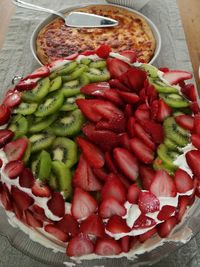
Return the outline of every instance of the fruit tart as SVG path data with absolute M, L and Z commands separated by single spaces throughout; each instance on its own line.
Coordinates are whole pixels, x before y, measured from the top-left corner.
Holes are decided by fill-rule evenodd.
M 197 163 L 200 159 L 200 112 L 194 85 L 184 82 L 192 77 L 191 73 L 164 68 L 158 69 L 151 65 L 138 62 L 133 51 L 124 51 L 119 54 L 112 52 L 109 46 L 103 45 L 96 50 L 58 60 L 48 65 L 41 67 L 21 80 L 7 92 L 0 106 L 0 200 L 10 219 L 39 233 L 65 249 L 67 256 L 76 258 L 90 255 L 94 258 L 112 256 L 127 256 L 134 252 L 134 247 L 156 236 L 166 238 L 189 210 L 196 197 L 200 197 L 200 167 Z

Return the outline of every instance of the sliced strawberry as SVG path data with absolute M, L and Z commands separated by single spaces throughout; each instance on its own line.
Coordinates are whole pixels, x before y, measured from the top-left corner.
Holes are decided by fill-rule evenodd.
M 176 211 L 176 207 L 171 206 L 169 205 L 165 205 L 165 207 L 164 205 L 158 214 L 157 217 L 160 221 L 164 221 L 168 220 L 171 216 L 173 216 Z
M 193 188 L 194 188 L 193 180 L 186 171 L 183 170 L 179 168 L 179 169 L 176 170 L 174 177 L 174 181 L 177 191 L 177 192 L 182 193 L 184 193 L 192 189 Z
M 80 188 L 75 188 L 75 190 L 72 203 L 71 212 L 72 210 L 72 215 L 77 219 L 84 219 L 88 217 L 96 211 L 97 207 L 97 203 L 95 199 L 88 193 Z
M 142 244 L 144 242 L 154 235 L 157 231 L 156 227 L 148 231 L 143 234 L 139 235 L 139 240 Z
M 163 72 L 164 72 L 164 73 L 169 71 L 169 68 L 165 67 L 162 67 L 158 69 Z
M 138 175 L 139 168 L 138 167 L 138 162 L 136 158 L 127 150 L 123 148 L 115 148 L 113 152 L 114 159 L 117 165 L 121 172 L 131 180 L 134 181 L 137 179 Z
M 0 191 L 1 189 L 0 195 L 0 199 L 3 205 L 6 210 L 11 211 L 13 210 L 13 204 L 14 204 L 12 200 L 12 198 L 8 189 L 6 185 L 7 184 L 2 184 L 0 181 Z
M 140 123 L 143 125 L 143 126 L 145 130 L 151 137 L 153 142 L 157 144 L 159 144 L 163 142 L 164 138 L 164 131 L 162 125 L 158 123 L 156 123 L 150 120 L 146 120 Z
M 6 95 L 6 96 L 3 102 L 4 104 L 5 105 L 10 108 L 12 108 L 19 105 L 21 102 L 21 92 L 19 92 L 15 90 L 16 91 L 13 91 Z
M 35 218 L 39 220 L 39 221 L 43 221 L 50 222 L 52 221 L 46 217 L 44 209 L 36 204 L 35 203 L 32 207 L 32 208 Z
M 32 188 L 32 192 L 35 196 L 40 197 L 45 197 L 47 198 L 51 196 L 51 191 L 49 187 L 50 186 L 45 185 L 41 182 L 39 180 L 35 181 L 35 182 Z
M 22 159 L 28 144 L 28 142 L 27 138 L 23 137 L 24 138 L 20 138 L 5 145 L 4 150 L 9 161 L 20 160 Z
M 132 105 L 130 104 L 126 104 L 124 111 L 124 114 L 125 118 L 129 118 L 129 117 L 133 116 L 133 112 Z
M 50 70 L 47 66 L 43 66 L 37 69 L 32 73 L 27 76 L 27 78 L 32 79 L 36 78 L 40 78 L 49 76 L 50 72 Z
M 19 82 L 15 87 L 17 90 L 22 91 L 27 91 L 32 89 L 37 86 L 37 82 L 33 80 L 28 80 L 30 79 L 26 80 L 23 79 L 19 81 Z
M 130 145 L 131 151 L 133 151 L 136 157 L 143 162 L 147 164 L 152 163 L 154 159 L 154 154 L 153 150 L 152 150 L 148 147 L 138 138 L 132 138 L 130 141 Z
M 175 197 L 177 192 L 176 189 L 175 184 L 172 179 L 170 175 L 164 170 L 158 170 L 155 175 L 151 184 L 150 188 L 150 192 L 154 194 L 155 196 L 160 197 Z
M 69 214 L 65 214 L 63 218 L 58 222 L 56 223 L 56 227 L 65 233 L 66 233 L 72 236 L 72 237 L 76 236 L 79 232 L 79 226 L 77 221 L 73 216 Z
M 192 78 L 192 74 L 189 72 L 178 70 L 169 70 L 169 71 L 164 73 L 163 78 L 167 80 L 169 83 L 173 85 L 185 80 L 190 79 Z
M 21 161 L 15 160 L 17 161 L 11 161 L 7 163 L 4 169 L 5 174 L 11 179 L 14 179 L 22 173 L 24 169 L 24 165 L 22 161 Z
M 200 114 L 200 107 L 198 102 L 196 101 L 190 103 L 190 108 L 194 114 Z
M 122 250 L 122 252 L 126 252 L 125 253 L 129 251 L 130 249 L 130 238 L 131 240 L 130 236 L 125 236 L 120 239 L 120 243 Z
M 191 137 L 191 141 L 194 146 L 199 150 L 200 150 L 200 134 L 192 134 Z
M 192 131 L 194 126 L 194 118 L 192 116 L 183 114 L 183 115 L 176 116 L 175 119 L 178 124 L 185 129 Z
M 0 125 L 2 125 L 8 122 L 8 121 L 10 117 L 10 110 L 5 104 L 1 104 L 0 107 Z
M 119 139 L 119 142 L 120 146 L 128 150 L 130 150 L 129 139 L 130 141 L 128 134 L 126 133 L 124 133 L 118 136 Z
M 101 196 L 103 201 L 104 200 L 110 197 L 112 197 L 119 201 L 120 203 L 124 203 L 126 200 L 126 189 L 124 185 L 119 178 L 115 175 L 114 174 L 110 174 L 108 177 L 106 182 L 103 187 L 101 191 Z
M 181 91 L 188 99 L 192 101 L 196 101 L 197 99 L 197 95 L 194 84 L 190 84 L 192 83 L 188 84 L 184 84 L 182 87 L 181 85 Z
M 133 229 L 142 229 L 151 227 L 155 225 L 156 225 L 156 221 L 153 219 L 143 214 L 141 214 L 135 222 L 133 226 Z
M 106 168 L 92 168 L 92 170 L 95 176 L 101 181 L 106 181 L 108 174 L 106 170 L 104 169 Z
M 79 187 L 87 191 L 98 191 L 102 188 L 101 184 L 94 174 L 91 167 L 90 167 L 88 163 L 83 156 L 82 154 L 79 159 L 78 167 L 76 169 L 73 178 L 73 184 L 75 187 Z
M 100 149 L 95 145 L 85 139 L 81 137 L 77 137 L 76 140 L 82 151 L 85 158 L 91 167 L 98 168 L 99 168 L 103 167 L 105 160 L 104 161 L 104 156 Z
M 126 215 L 126 210 L 125 208 L 119 201 L 112 197 L 109 197 L 102 201 L 102 202 L 99 208 L 99 213 L 102 218 L 109 218 L 114 215 L 116 215 L 121 216 L 121 217 Z
M 101 218 L 98 215 L 92 214 L 85 220 L 81 222 L 80 227 L 80 232 L 87 235 L 93 235 L 97 237 L 104 237 L 105 235 L 104 225 Z
M 134 116 L 135 114 L 135 117 L 139 122 L 145 120 L 149 120 L 150 118 L 150 113 L 149 108 L 145 105 L 147 104 L 142 104 L 144 105 L 140 105 L 136 110 Z
M 118 89 L 122 91 L 127 91 L 125 92 L 130 91 L 128 87 L 127 87 L 117 79 L 112 79 L 108 81 L 110 82 L 109 83 L 112 88 Z
M 55 225 L 51 224 L 47 224 L 46 226 L 45 224 L 44 230 L 55 237 L 57 239 L 63 242 L 66 242 L 68 239 L 68 235 L 56 227 Z
M 158 225 L 157 230 L 160 237 L 163 238 L 167 237 L 176 225 L 177 223 L 177 221 L 175 217 L 172 217 L 162 223 Z
M 94 122 L 98 122 L 102 117 L 101 114 L 94 113 L 94 106 L 98 104 L 103 104 L 102 101 L 104 100 L 88 99 L 77 99 L 76 102 L 79 108 L 85 116 L 88 119 Z
M 117 105 L 122 106 L 124 103 L 123 98 L 120 97 L 119 93 L 120 92 L 115 89 L 111 89 L 106 91 L 105 90 L 104 97 L 104 98 L 108 100 Z
M 130 92 L 118 91 L 119 96 L 127 103 L 133 104 L 137 103 L 140 99 L 138 95 L 132 92 Z
M 130 137 L 134 137 L 135 135 L 135 129 L 136 121 L 134 116 L 132 116 L 128 118 L 127 127 L 127 132 Z
M 157 121 L 158 112 L 159 106 L 159 100 L 154 100 L 151 104 L 150 108 L 151 112 L 151 119 Z
M 101 45 L 96 51 L 96 53 L 100 58 L 107 59 L 109 56 L 109 54 L 111 51 L 112 50 L 110 46 L 106 44 Z
M 7 129 L 1 129 L 0 132 L 0 148 L 2 148 L 6 144 L 13 138 L 14 134 L 11 130 Z
M 106 152 L 105 155 L 105 162 L 106 166 L 110 172 L 111 172 L 118 175 L 118 171 L 117 167 L 116 167 L 110 152 Z
M 2 167 L 3 163 L 2 159 L 0 159 L 0 169 Z
M 25 213 L 25 216 L 27 224 L 32 227 L 37 228 L 42 228 L 43 226 L 43 222 L 35 218 L 34 213 L 29 210 L 27 210 L 23 213 Z
M 108 58 L 107 61 L 107 66 L 112 78 L 117 78 L 122 74 L 126 72 L 127 70 L 131 68 L 129 64 L 125 63 L 125 62 L 120 60 L 116 58 Z
M 96 125 L 96 129 L 103 130 L 110 130 L 116 133 L 121 133 L 125 132 L 125 125 L 126 121 L 123 114 L 118 114 L 108 120 L 100 120 Z
M 154 212 L 159 211 L 160 207 L 160 202 L 158 198 L 153 194 L 149 192 L 140 192 L 138 202 L 139 207 L 141 211 L 141 212 L 145 214 L 149 212 L 153 213 Z
M 95 250 L 94 252 L 98 255 L 108 256 L 111 255 L 117 255 L 121 253 L 122 251 L 120 244 L 115 240 L 110 238 L 105 238 L 103 239 L 99 239 L 96 241 Z
M 110 89 L 110 86 L 108 82 L 97 82 L 99 83 L 94 83 L 88 84 L 82 87 L 80 90 L 83 94 L 94 96 L 98 96 L 103 97 L 105 95 L 105 91 L 106 91 Z
M 28 188 L 32 188 L 33 184 L 34 186 L 35 178 L 33 176 L 33 174 L 31 170 L 27 168 L 24 168 L 22 172 L 19 177 L 19 183 L 21 187 Z
M 153 104 L 153 101 L 157 100 L 158 96 L 155 88 L 151 83 L 150 85 L 147 79 L 146 93 L 149 105 L 150 103 L 150 106 L 152 102 Z
M 145 190 L 149 190 L 150 188 L 150 186 L 152 182 L 155 175 L 155 171 L 151 168 L 144 165 L 140 165 L 139 170 L 140 175 L 142 182 L 142 186 Z
M 82 52 L 79 54 L 82 55 L 88 56 L 96 54 L 96 51 L 94 50 L 86 50 Z M 78 53 L 77 56 L 79 55 Z
M 198 134 L 200 134 L 200 115 L 196 115 L 194 118 L 193 133 Z
M 153 137 L 152 139 L 150 135 L 149 136 L 150 130 L 152 128 L 145 128 L 149 126 L 150 125 L 143 127 L 138 123 L 135 123 L 134 128 L 134 132 L 136 137 L 140 138 L 144 143 L 146 145 L 151 149 L 154 150 L 156 149 L 155 143 L 154 145 L 155 140 L 152 141 Z M 162 131 L 163 131 L 163 130 L 162 126 L 158 125 L 161 127 Z M 144 123 L 147 122 L 151 122 L 149 121 L 144 121 Z M 158 142 L 158 140 L 155 141 Z M 158 135 L 157 132 L 156 134 Z
M 121 55 L 127 58 L 130 62 L 131 63 L 133 63 L 137 61 L 137 56 L 135 51 L 131 50 L 125 50 L 119 53 L 121 54 Z
M 122 233 L 126 233 L 130 232 L 131 228 L 127 226 L 126 221 L 126 220 L 121 218 L 121 217 L 117 215 L 113 215 L 108 221 L 106 226 L 106 230 L 114 234 Z
M 28 209 L 34 202 L 33 198 L 31 197 L 26 193 L 22 191 L 15 186 L 12 186 L 11 189 L 11 194 L 14 200 L 14 201 L 19 208 L 20 210 L 24 211 Z
M 128 189 L 127 199 L 129 203 L 135 204 L 138 203 L 139 193 L 140 195 L 141 189 L 136 185 L 138 184 L 132 184 Z
M 15 214 L 17 218 L 18 219 L 25 223 L 27 223 L 25 216 L 24 217 L 24 212 L 20 209 L 19 208 L 15 202 L 13 202 L 12 205 L 13 211 Z
M 158 101 L 158 110 L 157 115 L 156 117 L 157 121 L 162 122 L 169 116 L 171 115 L 173 111 L 172 110 L 164 101 L 164 100 L 160 98 Z
M 51 212 L 55 215 L 59 217 L 63 217 L 65 213 L 65 203 L 63 197 L 60 193 L 61 192 L 53 192 L 50 200 L 48 200 L 47 205 Z
M 83 255 L 87 255 L 94 252 L 94 247 L 93 243 L 87 236 L 83 234 L 79 234 L 78 236 L 72 238 L 69 242 L 67 247 L 67 251 L 66 252 L 69 257 L 74 256 L 78 257 Z
M 200 157 L 200 151 L 196 150 L 192 150 L 186 153 L 186 160 L 194 175 L 197 175 L 195 176 L 200 177 L 200 164 L 197 164 L 198 161 L 199 163 Z
M 184 215 L 188 205 L 189 204 L 189 200 L 188 196 L 179 196 L 179 200 L 178 205 L 177 212 L 175 216 L 177 220 L 177 222 L 180 222 L 183 216 Z

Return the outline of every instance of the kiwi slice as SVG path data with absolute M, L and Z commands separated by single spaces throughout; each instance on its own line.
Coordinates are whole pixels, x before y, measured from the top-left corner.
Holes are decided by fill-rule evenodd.
M 60 110 L 63 111 L 71 111 L 77 109 L 78 107 L 76 103 L 76 100 L 81 98 L 85 98 L 86 97 L 82 94 L 80 94 L 78 95 L 66 98 L 65 99 L 63 105 Z
M 85 57 L 81 59 L 80 62 L 81 64 L 88 65 L 90 64 L 92 60 L 86 57 Z
M 52 161 L 52 169 L 53 173 L 56 177 L 58 182 L 59 190 L 64 193 L 64 196 L 67 200 L 72 194 L 72 175 L 70 171 L 64 163 L 59 161 Z
M 94 61 L 90 63 L 89 67 L 91 68 L 104 69 L 106 66 L 107 65 L 105 60 L 97 60 L 99 61 Z
M 10 122 L 8 129 L 14 132 L 15 134 L 15 139 L 16 139 L 25 135 L 28 131 L 28 123 L 27 119 L 23 116 L 19 114 L 14 116 L 13 116 Z
M 38 166 L 37 168 L 39 161 L 39 159 L 35 159 L 33 160 L 32 160 L 31 164 L 31 168 L 32 172 L 35 177 L 38 177 L 37 170 L 38 170 Z
M 33 114 L 36 110 L 38 105 L 37 103 L 27 103 L 23 102 L 17 107 L 18 108 L 14 110 L 14 113 L 18 113 L 19 114 L 24 115 L 24 116 Z
M 81 87 L 90 83 L 90 81 L 87 75 L 85 74 L 87 73 L 83 73 L 79 78 L 80 83 L 80 87 Z
M 52 92 L 57 90 L 60 89 L 61 85 L 62 87 L 62 80 L 61 76 L 59 76 L 57 77 L 52 80 L 51 79 L 50 85 L 49 92 Z
M 178 168 L 177 166 L 173 164 L 173 162 L 178 155 L 179 154 L 173 151 L 169 151 L 165 145 L 164 144 L 160 144 L 157 149 L 157 153 L 159 157 L 163 162 L 167 168 L 173 171 Z
M 143 64 L 139 67 L 146 72 L 148 73 L 146 74 L 152 78 L 158 78 L 158 69 L 155 67 L 149 64 Z
M 40 132 L 50 126 L 56 119 L 58 115 L 59 114 L 54 114 L 49 116 L 48 116 L 44 118 L 45 119 L 39 117 L 34 119 L 33 119 L 32 123 L 29 127 L 29 132 L 32 133 L 36 133 Z
M 61 76 L 66 75 L 72 72 L 77 67 L 78 63 L 75 61 L 71 61 L 73 62 L 66 63 L 65 65 L 58 69 L 52 72 L 49 77 L 50 77 L 51 80 L 58 76 Z
M 65 82 L 77 79 L 78 78 L 88 69 L 88 66 L 83 64 L 80 64 L 73 72 L 68 75 L 64 76 L 62 76 L 62 81 Z
M 44 182 L 45 181 L 49 179 L 51 171 L 51 159 L 50 155 L 47 151 L 43 150 L 42 150 L 39 157 L 39 160 L 36 167 L 37 169 L 37 176 L 40 180 Z
M 39 105 L 36 112 L 35 111 L 35 116 L 40 117 L 44 117 L 52 114 L 56 112 L 60 109 L 63 104 L 64 98 L 64 96 L 62 92 L 58 93 L 53 93 L 49 94 L 47 98 L 46 98 L 44 102 Z
M 58 189 L 58 184 L 57 179 L 55 175 L 51 173 L 48 181 L 49 186 L 55 191 L 59 190 Z
M 110 74 L 107 69 L 107 68 L 102 69 L 102 70 L 95 68 L 89 68 L 88 72 L 85 73 L 89 79 L 91 83 L 96 82 L 101 82 L 106 81 L 110 79 Z
M 31 155 L 31 143 L 29 139 L 26 140 L 28 140 L 28 144 L 25 152 L 23 158 L 24 163 L 27 164 Z
M 77 146 L 75 142 L 70 139 L 63 137 L 57 137 L 53 143 L 52 150 L 52 159 L 56 161 L 60 161 L 64 163 L 69 168 L 76 164 L 78 159 L 77 152 Z
M 67 113 L 65 112 L 61 113 L 57 121 L 52 124 L 51 126 L 51 130 L 55 135 L 60 136 L 73 136 L 79 133 L 85 120 L 84 121 L 84 117 L 79 109 L 77 109 L 75 110 Z
M 166 137 L 164 140 L 164 145 L 170 150 L 179 152 L 179 148 L 175 142 Z
M 155 79 L 149 78 L 149 82 L 155 87 L 157 92 L 160 93 L 171 93 L 178 94 L 178 90 L 174 87 L 168 85 L 163 82 L 159 79 Z
M 190 105 L 189 101 L 182 96 L 178 94 L 160 94 L 160 96 L 170 107 L 175 108 L 184 108 L 189 106 Z
M 31 90 L 27 91 L 22 94 L 22 99 L 26 102 L 40 102 L 48 93 L 50 86 L 50 81 L 48 77 L 45 78 L 40 80 L 35 88 Z
M 62 91 L 65 97 L 73 96 L 79 94 L 80 94 L 80 88 L 81 88 L 79 80 L 74 80 L 64 83 L 63 88 L 62 86 Z
M 187 145 L 189 141 L 189 137 L 188 133 L 190 133 L 178 125 L 173 117 L 169 117 L 165 119 L 163 123 L 165 134 L 165 136 L 177 144 L 178 146 L 183 147 Z
M 169 173 L 171 175 L 175 174 L 174 173 L 174 171 L 173 171 L 167 167 L 160 157 L 158 157 L 154 160 L 153 165 L 154 170 L 159 170 L 163 169 Z
M 46 149 L 51 146 L 55 138 L 55 136 L 44 133 L 40 133 L 38 134 L 32 135 L 29 139 L 31 143 L 32 147 L 31 148 L 31 153 L 34 153 L 39 151 L 42 150 Z

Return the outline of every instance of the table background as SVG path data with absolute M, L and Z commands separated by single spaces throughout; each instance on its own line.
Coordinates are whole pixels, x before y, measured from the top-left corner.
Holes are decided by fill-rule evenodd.
M 4 91 L 11 85 L 12 77 L 17 74 L 24 76 L 38 66 L 31 54 L 30 47 L 30 37 L 35 27 L 42 19 L 46 17 L 46 14 L 23 9 L 17 8 L 15 16 L 12 18 L 6 40 L 0 54 L 0 83 L 1 85 L 0 96 L 2 96 Z M 167 66 L 176 69 L 183 69 L 189 71 L 193 71 L 189 57 L 179 13 L 177 5 L 175 0 L 153 0 L 140 11 L 145 15 L 151 19 L 158 27 L 161 34 L 163 44 L 160 56 L 156 62 L 157 65 L 162 66 Z M 171 267 L 187 266 L 192 267 L 200 266 L 200 235 L 195 237 L 188 244 L 178 251 L 154 266 L 155 267 L 164 267 L 168 265 Z M 0 237 L 0 267 L 48 267 L 47 265 L 41 264 L 26 256 L 12 247 L 5 237 Z M 56 10 L 69 5 L 80 3 L 80 1 L 74 0 L 60 0 L 54 1 L 40 0 L 40 5 L 46 6 L 53 9 L 56 2 Z M 103 3 L 103 0 L 98 0 L 94 1 L 90 0 L 83 3 Z M 29 2 L 38 3 L 38 1 L 29 0 Z

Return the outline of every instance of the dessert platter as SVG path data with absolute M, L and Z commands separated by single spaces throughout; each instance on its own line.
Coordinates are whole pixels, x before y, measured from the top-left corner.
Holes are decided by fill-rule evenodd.
M 197 163 L 200 159 L 200 111 L 195 86 L 187 81 L 192 78 L 192 74 L 186 71 L 157 68 L 138 56 L 137 51 L 131 50 L 116 51 L 106 43 L 92 50 L 88 50 L 51 61 L 20 80 L 7 91 L 0 105 L 0 201 L 10 225 L 25 232 L 39 250 L 51 250 L 51 264 L 71 266 L 80 265 L 84 262 L 84 266 L 98 265 L 113 266 L 114 264 L 130 266 L 140 263 L 153 263 L 189 240 L 198 230 L 200 186 L 200 167 Z

